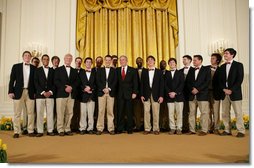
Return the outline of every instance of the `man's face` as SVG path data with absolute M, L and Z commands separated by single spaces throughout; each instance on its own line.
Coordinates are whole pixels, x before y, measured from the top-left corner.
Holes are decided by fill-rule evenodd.
M 217 57 L 215 56 L 211 56 L 211 57 L 210 61 L 211 65 L 217 65 Z
M 227 61 L 229 61 L 233 59 L 233 55 L 231 55 L 229 51 L 225 51 L 224 54 L 224 59 Z
M 193 65 L 196 67 L 200 66 L 202 62 L 201 63 L 201 59 L 200 61 L 197 57 L 194 57 L 193 60 Z
M 86 69 L 91 69 L 92 63 L 92 62 L 89 58 L 87 61 L 86 59 L 85 65 Z
M 75 64 L 77 69 L 78 67 L 78 69 L 81 68 L 82 60 L 80 59 L 76 59 Z
M 23 56 L 23 61 L 26 63 L 30 63 L 31 57 L 32 56 L 28 53 L 25 53 Z
M 54 67 L 58 67 L 60 62 L 58 59 L 54 59 L 53 58 L 52 63 Z
M 38 67 L 40 62 L 39 60 L 35 59 L 32 60 L 32 65 L 35 65 L 33 66 Z
M 114 66 L 117 66 L 118 60 L 117 58 L 113 58 L 113 62 L 112 60 Z
M 43 57 L 42 58 L 42 62 L 43 66 L 47 67 L 49 64 L 49 57 L 45 56 Z
M 143 59 L 141 58 L 137 58 L 136 61 L 136 63 L 138 67 L 142 67 L 143 63 Z
M 150 58 L 148 58 L 147 63 L 148 67 L 154 67 L 155 63 L 154 59 Z
M 64 63 L 69 66 L 70 66 L 70 65 L 72 61 L 72 56 L 70 55 L 66 55 L 64 58 Z
M 173 60 L 169 62 L 169 65 L 171 69 L 175 69 L 176 67 L 176 65 L 175 60 L 174 62 Z
M 187 58 L 185 57 L 184 56 L 183 61 L 184 66 L 186 66 L 190 65 L 191 61 Z
M 97 67 L 101 67 L 103 63 L 103 59 L 101 58 L 97 58 L 96 61 L 96 65 Z
M 124 57 L 120 57 L 120 65 L 123 67 L 127 65 L 127 59 Z
M 162 70 L 166 69 L 167 64 L 166 61 L 162 60 L 160 63 L 160 69 Z
M 109 57 L 105 57 L 105 66 L 108 67 L 111 65 L 112 61 L 113 60 Z

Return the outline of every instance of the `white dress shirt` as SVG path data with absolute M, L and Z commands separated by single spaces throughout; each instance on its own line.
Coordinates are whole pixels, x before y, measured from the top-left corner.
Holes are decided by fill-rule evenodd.
M 91 69 L 86 69 L 85 72 L 86 70 L 86 75 L 89 82 L 91 74 Z
M 203 65 L 199 65 L 201 66 L 195 67 L 195 80 L 196 80 L 199 72 L 202 66 Z M 197 69 L 196 70 L 196 68 L 197 68 Z
M 29 65 L 25 65 L 25 63 L 23 63 L 23 74 L 24 84 L 24 88 L 28 88 L 29 81 L 30 69 L 30 63 Z
M 110 68 L 106 68 L 105 66 L 106 78 L 106 88 L 108 88 L 108 78 L 110 70 Z
M 67 72 L 68 78 L 70 75 L 70 70 L 71 68 L 66 66 L 65 64 L 65 67 Z
M 176 69 L 171 69 L 173 70 L 170 70 L 172 78 L 173 80 L 174 76 Z
M 46 77 L 47 79 L 48 77 L 49 68 L 44 66 L 43 65 L 43 69 Z
M 226 78 L 227 80 L 228 78 L 229 73 L 233 60 L 227 62 L 230 62 L 230 64 L 226 64 Z M 227 87 L 228 87 L 228 83 L 226 79 L 226 86 Z
M 190 68 L 190 66 L 186 66 L 185 68 L 184 66 L 184 75 L 187 75 Z
M 153 81 L 155 70 L 155 69 L 153 66 L 152 68 L 148 68 L 149 76 L 149 83 L 151 89 L 152 87 Z

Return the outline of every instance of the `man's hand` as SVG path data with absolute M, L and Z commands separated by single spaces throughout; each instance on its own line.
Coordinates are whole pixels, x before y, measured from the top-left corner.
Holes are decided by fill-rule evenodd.
M 195 95 L 199 92 L 196 88 L 195 88 L 192 88 L 194 89 L 190 92 Z
M 223 89 L 224 93 L 227 95 L 231 95 L 232 93 L 232 91 L 228 89 Z
M 169 92 L 168 94 L 170 98 L 175 98 L 176 94 L 175 92 Z
M 161 104 L 163 101 L 163 97 L 159 97 L 158 102 L 159 103 Z
M 109 93 L 109 89 L 108 88 L 104 88 L 103 91 L 106 95 L 107 94 Z
M 141 96 L 141 100 L 143 104 L 145 100 L 144 96 Z
M 71 93 L 72 91 L 72 87 L 68 85 L 64 85 L 66 86 L 65 90 L 67 93 Z
M 12 100 L 15 96 L 14 93 L 9 93 L 8 95 Z
M 51 93 L 49 92 L 45 92 L 43 95 L 47 98 L 49 98 L 51 95 Z

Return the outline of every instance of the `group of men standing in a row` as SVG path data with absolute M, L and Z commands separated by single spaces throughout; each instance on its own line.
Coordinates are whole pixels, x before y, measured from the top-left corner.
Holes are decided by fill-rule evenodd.
M 231 135 L 230 118 L 230 109 L 232 104 L 236 117 L 236 124 L 238 132 L 236 137 L 244 137 L 245 133 L 241 101 L 242 97 L 241 86 L 243 79 L 243 64 L 233 60 L 236 55 L 236 50 L 229 48 L 224 51 L 225 64 L 219 66 L 222 59 L 221 55 L 216 53 L 211 55 L 211 66 L 202 66 L 203 59 L 201 55 L 193 55 L 193 67 L 191 67 L 192 57 L 188 55 L 183 56 L 183 60 L 184 68 L 177 70 L 177 60 L 173 58 L 168 59 L 169 71 L 166 70 L 166 62 L 161 60 L 161 69 L 157 69 L 155 65 L 156 61 L 153 56 L 148 56 L 146 60 L 147 64 L 147 68 L 142 67 L 144 61 L 140 57 L 136 60 L 138 69 L 128 66 L 128 58 L 125 56 L 119 56 L 120 67 L 117 67 L 117 57 L 108 55 L 104 56 L 104 66 L 102 66 L 103 58 L 98 56 L 96 59 L 97 66 L 92 68 L 93 60 L 89 56 L 84 59 L 84 69 L 81 68 L 82 58 L 78 57 L 75 60 L 76 68 L 72 68 L 71 65 L 73 58 L 72 54 L 66 54 L 64 58 L 64 65 L 58 67 L 60 60 L 56 55 L 51 59 L 53 67 L 49 69 L 49 63 L 50 59 L 48 55 L 41 56 L 42 66 L 38 68 L 30 64 L 31 54 L 28 50 L 22 54 L 23 63 L 15 64 L 12 68 L 9 85 L 9 97 L 13 99 L 14 103 L 14 138 L 18 138 L 21 131 L 21 127 L 20 120 L 23 108 L 27 113 L 27 127 L 28 135 L 39 137 L 43 136 L 44 130 L 44 113 L 46 110 L 47 126 L 47 135 L 53 136 L 58 133 L 60 136 L 71 135 L 73 130 L 79 130 L 80 134 L 94 134 L 95 129 L 97 135 L 101 135 L 104 131 L 105 121 L 107 121 L 107 129 L 110 135 L 119 134 L 125 131 L 129 134 L 133 133 L 134 125 L 137 130 L 141 129 L 141 117 L 143 112 L 144 135 L 152 133 L 156 135 L 160 134 L 160 109 L 163 108 L 162 103 L 167 106 L 167 116 L 169 121 L 170 135 L 174 134 L 181 135 L 184 128 L 187 134 L 196 134 L 196 124 L 197 106 L 200 110 L 201 114 L 200 118 L 201 124 L 201 129 L 197 134 L 201 136 L 206 135 L 209 131 L 221 135 Z M 225 130 L 221 133 L 219 132 L 220 112 L 220 102 L 222 102 L 222 120 L 225 126 Z M 37 134 L 33 133 L 36 126 Z

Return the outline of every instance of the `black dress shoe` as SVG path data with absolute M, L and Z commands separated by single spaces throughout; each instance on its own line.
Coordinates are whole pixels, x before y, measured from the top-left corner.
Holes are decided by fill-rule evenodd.
M 64 136 L 65 135 L 64 132 L 61 132 L 60 131 L 59 136 Z
M 236 137 L 240 138 L 245 137 L 245 134 L 238 132 L 236 136 Z
M 124 132 L 122 131 L 116 131 L 116 134 L 122 134 Z
M 97 130 L 96 135 L 101 135 L 102 133 L 102 131 L 98 131 Z
M 126 132 L 129 134 L 133 134 L 133 132 L 134 131 L 130 130 Z
M 28 133 L 27 129 L 26 131 L 25 129 L 22 133 L 22 135 L 27 135 Z
M 109 131 L 110 136 L 111 135 L 115 135 L 115 131 Z
M 86 134 L 86 132 L 87 131 L 83 130 L 81 131 L 80 132 L 81 136 L 82 135 Z
M 66 134 L 64 135 L 71 136 L 74 134 L 70 131 L 64 133 Z
M 158 131 L 154 131 L 154 133 L 153 131 L 154 135 L 159 135 L 161 133 Z
M 52 132 L 47 132 L 47 135 L 49 136 L 53 136 L 56 135 Z
M 225 131 L 223 131 L 223 132 L 219 134 L 222 136 L 232 135 L 232 134 Z
M 35 136 L 38 137 L 42 137 L 43 135 L 43 133 L 39 133 Z
M 35 137 L 37 135 L 33 133 L 28 133 L 28 136 L 31 137 Z
M 19 134 L 15 134 L 14 133 L 13 138 L 19 138 Z
M 91 134 L 90 135 L 94 134 L 93 130 L 91 130 L 87 132 L 89 133 L 87 134 Z

